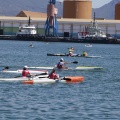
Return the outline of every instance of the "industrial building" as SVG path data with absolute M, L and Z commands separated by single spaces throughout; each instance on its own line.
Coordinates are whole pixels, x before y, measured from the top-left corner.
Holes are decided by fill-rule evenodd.
M 59 24 L 58 31 L 58 35 L 60 36 L 64 36 L 65 34 L 63 33 L 69 33 L 66 35 L 70 36 L 74 35 L 78 33 L 80 33 L 84 31 L 86 26 L 90 26 L 92 21 L 93 21 L 92 16 L 92 1 L 90 0 L 64 0 L 63 5 L 64 3 L 63 12 L 63 18 L 57 18 L 58 24 Z M 29 17 L 19 16 L 23 13 L 19 14 L 18 13 L 17 17 L 5 16 L 0 16 L 0 35 L 15 35 L 18 30 L 19 26 L 24 25 L 22 24 L 27 24 Z M 120 4 L 117 4 L 117 7 L 115 7 L 116 11 L 115 12 L 115 20 L 97 19 L 96 20 L 98 24 L 98 25 L 104 33 L 109 34 L 120 34 L 120 16 L 118 13 L 119 10 L 120 12 Z M 37 33 L 41 35 L 45 34 L 45 30 L 44 29 L 46 18 L 44 17 L 36 17 L 32 16 L 31 19 L 31 24 L 35 25 L 37 30 Z M 73 13 L 69 11 L 69 8 L 72 8 L 74 10 L 73 14 L 67 14 L 69 13 Z M 85 6 L 87 6 L 88 10 L 86 11 Z M 45 17 L 48 14 L 44 14 Z M 65 6 L 69 5 L 68 6 L 68 7 Z M 72 7 L 73 4 L 74 7 Z M 30 16 L 30 11 L 29 14 Z M 82 11 L 84 12 L 81 12 Z M 27 15 L 27 12 L 26 13 Z
M 90 0 L 64 0 L 63 5 L 63 18 L 69 18 L 84 19 L 91 19 L 92 17 L 92 1 Z
M 74 34 L 79 32 L 83 32 L 85 30 L 85 26 L 89 26 L 91 25 L 92 19 L 68 19 L 62 18 L 60 19 L 61 18 L 57 19 L 59 24 L 58 32 L 60 36 L 61 35 L 65 33 L 63 32 L 69 32 L 70 34 Z M 0 34 L 3 35 L 15 35 L 18 30 L 19 26 L 24 25 L 22 24 L 27 24 L 28 20 L 28 18 L 26 17 L 5 17 L 1 16 L 0 19 Z M 105 20 L 96 20 L 98 24 L 98 25 L 104 33 L 109 34 L 120 34 L 120 20 L 107 20 L 103 19 Z M 31 18 L 31 23 L 36 26 L 37 30 L 37 33 L 42 35 L 43 33 L 44 35 L 44 26 L 46 19 L 47 18 Z

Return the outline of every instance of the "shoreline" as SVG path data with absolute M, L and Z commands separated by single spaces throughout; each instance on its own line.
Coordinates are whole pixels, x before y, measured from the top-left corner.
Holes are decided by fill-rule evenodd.
M 85 38 L 80 39 L 67 37 L 48 37 L 42 36 L 35 34 L 37 35 L 18 35 L 20 36 L 12 35 L 0 35 L 0 40 L 9 40 L 24 41 L 33 41 L 48 42 L 61 42 L 76 43 L 89 43 L 104 44 L 120 44 L 120 39 L 112 38 L 89 38 L 83 39 Z

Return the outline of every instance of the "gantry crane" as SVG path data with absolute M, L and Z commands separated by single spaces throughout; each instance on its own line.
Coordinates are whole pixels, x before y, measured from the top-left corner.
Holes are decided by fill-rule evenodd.
M 57 14 L 57 8 L 55 8 L 56 0 L 50 0 L 48 5 L 47 8 L 47 19 L 45 23 L 45 36 L 49 37 L 50 36 L 54 36 L 54 37 L 58 36 L 58 24 L 56 16 Z

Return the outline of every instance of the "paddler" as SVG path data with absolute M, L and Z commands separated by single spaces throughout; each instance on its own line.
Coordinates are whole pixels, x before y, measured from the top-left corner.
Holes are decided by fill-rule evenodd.
M 70 49 L 69 47 L 69 52 L 74 52 L 74 48 L 72 46 Z
M 24 66 L 23 69 L 22 73 L 22 77 L 30 77 L 31 75 L 28 69 L 28 66 Z
M 84 57 L 88 56 L 88 53 L 85 51 L 84 50 L 82 56 L 86 56 Z
M 53 79 L 59 79 L 58 75 L 55 73 L 55 69 L 53 69 L 49 75 L 48 78 Z
M 68 56 L 73 56 L 73 52 L 69 52 Z
M 68 56 L 72 56 L 74 51 L 74 48 L 72 46 L 70 49 L 69 47 L 69 52 Z
M 65 59 L 61 58 L 57 65 L 58 70 L 59 69 L 63 69 L 66 68 L 64 69 L 69 68 L 64 66 L 66 64 L 70 64 L 68 62 L 64 62 L 64 60 Z
M 1 70 L 4 71 L 5 71 L 9 69 L 9 67 L 7 65 L 6 67 Z

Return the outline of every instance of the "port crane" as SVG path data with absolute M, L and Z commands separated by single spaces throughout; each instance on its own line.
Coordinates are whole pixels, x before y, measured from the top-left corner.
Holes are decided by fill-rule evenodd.
M 47 17 L 44 28 L 45 30 L 45 36 L 48 37 L 52 36 L 57 37 L 58 35 L 58 24 L 56 16 L 58 12 L 58 10 L 59 9 L 55 8 L 56 0 L 50 0 L 48 5 L 47 6 Z

